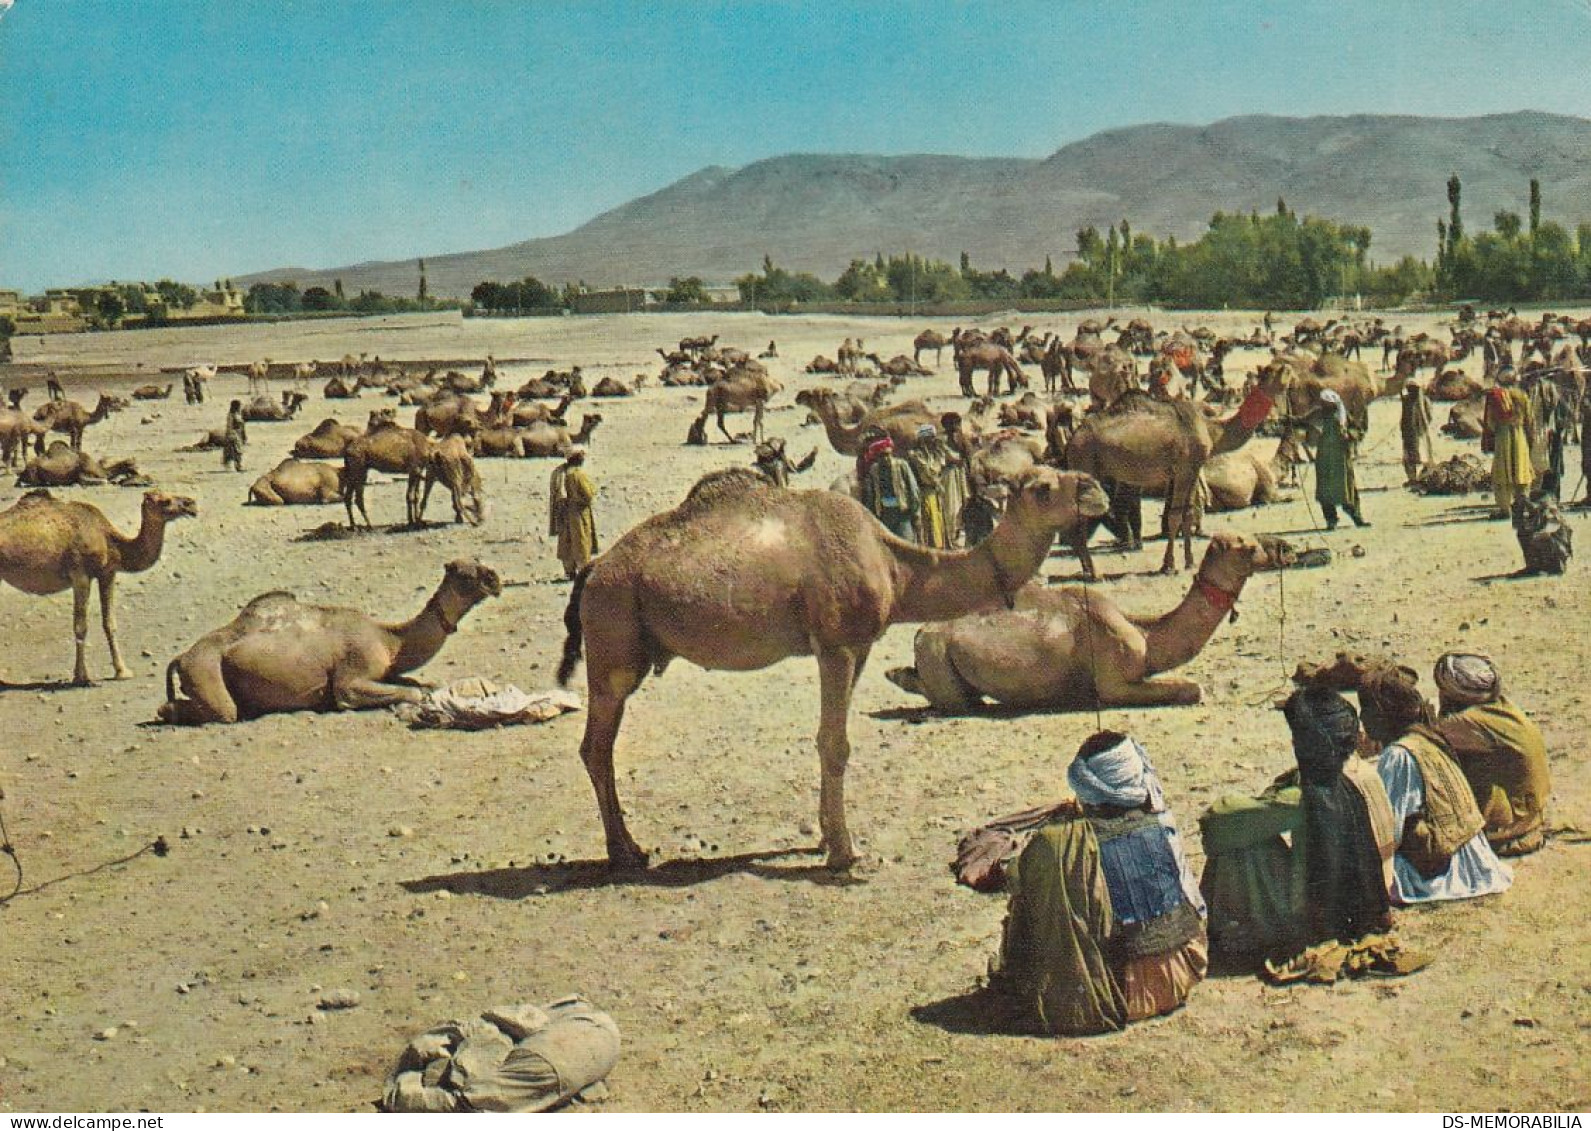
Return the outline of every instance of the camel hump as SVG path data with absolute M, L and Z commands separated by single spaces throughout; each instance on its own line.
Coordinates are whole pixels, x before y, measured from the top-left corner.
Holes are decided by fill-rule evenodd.
M 707 473 L 691 488 L 677 510 L 686 513 L 710 509 L 726 499 L 736 497 L 751 491 L 770 491 L 768 480 L 759 472 L 751 468 L 729 468 Z
M 257 615 L 268 612 L 275 606 L 282 605 L 296 605 L 298 602 L 295 594 L 285 590 L 267 591 L 250 600 L 244 607 L 244 612 Z
M 47 488 L 36 488 L 26 492 L 18 501 L 16 505 L 21 506 L 54 500 L 52 494 Z

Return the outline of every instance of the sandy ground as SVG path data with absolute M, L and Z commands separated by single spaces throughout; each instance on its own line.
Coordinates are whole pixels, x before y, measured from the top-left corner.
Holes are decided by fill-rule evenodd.
M 1064 763 L 1095 724 L 1090 714 L 928 718 L 881 673 L 910 660 L 912 628 L 890 631 L 860 682 L 851 723 L 850 817 L 870 862 L 850 881 L 831 879 L 803 849 L 816 841 L 818 683 L 810 659 L 751 674 L 707 673 L 680 662 L 633 698 L 618 750 L 620 787 L 636 836 L 665 862 L 646 876 L 610 883 L 601 871 L 602 833 L 577 750 L 583 716 L 489 734 L 411 732 L 389 714 L 296 715 L 203 730 L 150 727 L 170 657 L 272 587 L 398 619 L 419 608 L 450 558 L 475 554 L 520 584 L 479 608 L 423 676 L 436 681 L 481 674 L 535 689 L 551 685 L 567 592 L 544 531 L 548 461 L 482 461 L 492 512 L 480 529 L 444 525 L 338 543 L 293 541 L 342 509 L 244 509 L 246 485 L 325 414 L 361 422 L 374 401 L 312 402 L 300 423 L 252 426 L 246 477 L 221 471 L 218 453 L 175 453 L 221 419 L 242 378 L 220 377 L 206 406 L 138 405 L 88 432 L 91 452 L 135 456 L 163 488 L 197 497 L 201 516 L 173 527 L 157 567 L 119 582 L 120 622 L 133 679 L 71 689 L 70 600 L 0 592 L 4 815 L 31 884 L 62 879 L 0 908 L 0 1109 L 367 1110 L 406 1037 L 443 1018 L 579 991 L 616 1017 L 625 1039 L 605 1110 L 1560 1109 L 1591 1105 L 1591 950 L 1586 943 L 1585 847 L 1561 840 L 1518 864 L 1514 889 L 1500 898 L 1401 914 L 1402 936 L 1438 960 L 1411 980 L 1273 990 L 1251 977 L 1212 977 L 1180 1014 L 1104 1039 L 1062 1040 L 996 1035 L 964 1001 L 996 950 L 1005 901 L 954 887 L 947 866 L 962 829 L 1062 795 Z M 1481 520 L 1480 499 L 1421 499 L 1402 491 L 1394 402 L 1377 402 L 1360 472 L 1371 529 L 1319 535 L 1303 501 L 1208 520 L 1207 527 L 1288 533 L 1339 552 L 1327 569 L 1256 577 L 1231 624 L 1184 671 L 1206 688 L 1199 707 L 1103 712 L 1147 742 L 1196 853 L 1196 815 L 1220 793 L 1257 790 L 1292 763 L 1284 722 L 1267 704 L 1295 663 L 1347 649 L 1388 649 L 1424 672 L 1447 647 L 1486 649 L 1500 661 L 1511 693 L 1543 723 L 1554 759 L 1553 825 L 1590 827 L 1586 749 L 1589 592 L 1581 559 L 1562 579 L 1504 580 L 1521 562 L 1509 528 Z M 519 371 L 579 363 L 594 377 L 657 370 L 654 347 L 706 332 L 755 351 L 776 337 L 785 389 L 768 421 L 796 455 L 822 450 L 804 486 L 823 487 L 847 466 L 790 405 L 804 362 L 855 334 L 889 357 L 925 323 L 736 315 L 461 322 L 445 316 L 19 339 L 18 362 L 55 366 L 77 396 L 147 380 L 160 365 L 378 355 L 537 358 Z M 749 462 L 747 446 L 681 447 L 701 392 L 681 388 L 605 404 L 591 459 L 604 540 L 677 501 L 702 471 Z M 1130 610 L 1170 609 L 1191 579 L 1154 577 L 1160 545 L 1100 559 L 1112 593 Z M 136 526 L 140 493 L 107 486 L 66 492 L 97 503 L 124 530 Z M 386 484 L 370 494 L 377 523 L 401 518 L 402 488 Z M 954 403 L 947 366 L 910 390 Z M 357 990 L 357 1009 L 318 1013 L 323 991 Z M 163 835 L 173 851 L 94 871 Z M 1050 581 L 1076 579 L 1076 560 L 1057 554 L 1044 571 Z M 93 624 L 90 671 L 105 677 L 109 658 Z M 1253 318 L 1214 315 L 1217 328 L 1247 331 Z M 1071 333 L 1073 316 L 1039 323 Z

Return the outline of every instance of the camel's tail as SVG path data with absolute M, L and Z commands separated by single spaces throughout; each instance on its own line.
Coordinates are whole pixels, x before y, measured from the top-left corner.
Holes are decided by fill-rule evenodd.
M 574 579 L 568 603 L 564 615 L 564 622 L 567 634 L 557 674 L 557 680 L 560 687 L 566 687 L 583 655 L 583 629 L 581 619 L 581 607 L 583 592 L 591 569 L 589 565 L 580 570 Z
M 178 671 L 178 660 L 176 658 L 168 664 L 166 671 L 166 686 L 167 702 L 174 705 L 177 701 L 177 690 L 176 679 Z

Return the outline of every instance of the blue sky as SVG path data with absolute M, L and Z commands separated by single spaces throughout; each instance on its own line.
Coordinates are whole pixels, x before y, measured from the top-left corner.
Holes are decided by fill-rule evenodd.
M 1153 121 L 1203 123 L 1238 114 L 1402 113 L 1459 116 L 1524 109 L 1591 114 L 1591 0 L 1542 0 L 1505 6 L 1461 0 L 1424 4 L 1363 0 L 1309 3 L 928 3 L 520 2 L 516 0 L 17 0 L 0 18 L 0 285 L 26 288 L 164 275 L 195 282 L 279 266 L 324 266 L 490 247 L 566 231 L 602 211 L 711 164 L 732 165 L 798 151 L 1040 156 L 1101 129 Z

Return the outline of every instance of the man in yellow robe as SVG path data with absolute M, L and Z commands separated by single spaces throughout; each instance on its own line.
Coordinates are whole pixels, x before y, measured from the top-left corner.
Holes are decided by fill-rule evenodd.
M 599 550 L 592 506 L 596 492 L 596 486 L 583 469 L 585 449 L 578 447 L 572 449 L 564 463 L 554 470 L 549 488 L 549 534 L 558 538 L 557 554 L 568 578 L 572 579 Z
M 1499 372 L 1497 386 L 1486 392 L 1483 419 L 1483 450 L 1493 452 L 1494 518 L 1511 518 L 1514 496 L 1527 493 L 1535 480 L 1529 440 L 1533 427 L 1533 412 L 1529 397 L 1519 389 L 1513 369 L 1506 367 Z

